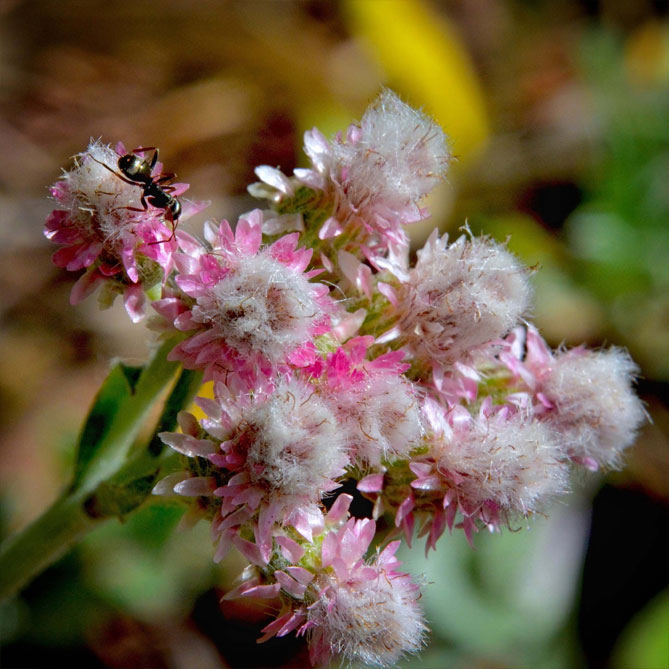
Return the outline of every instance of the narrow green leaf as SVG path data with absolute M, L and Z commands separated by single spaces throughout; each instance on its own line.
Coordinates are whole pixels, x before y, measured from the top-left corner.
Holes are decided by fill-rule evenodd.
M 154 404 L 162 397 L 166 387 L 173 383 L 180 364 L 167 360 L 167 356 L 174 346 L 179 337 L 164 342 L 144 367 L 135 368 L 120 364 L 114 367 L 95 401 L 80 440 L 75 469 L 75 477 L 70 491 L 81 490 L 92 493 L 101 483 L 110 479 L 123 467 L 133 443 L 144 424 Z
M 173 431 L 178 427 L 177 418 L 179 412 L 188 408 L 196 394 L 202 385 L 202 372 L 183 369 L 174 387 L 167 400 L 151 441 L 148 446 L 148 451 L 155 456 L 160 455 L 164 449 L 164 445 L 158 436 L 159 433 Z
M 162 461 L 161 451 L 153 441 L 136 450 L 130 450 L 139 432 L 146 422 L 155 403 L 163 398 L 166 387 L 174 386 L 158 424 L 159 428 L 173 429 L 178 411 L 187 406 L 200 385 L 201 377 L 198 372 L 183 372 L 175 384 L 178 363 L 168 361 L 167 356 L 177 342 L 176 337 L 163 343 L 143 369 L 135 369 L 119 364 L 113 368 L 96 398 L 80 438 L 74 482 L 68 491 L 39 518 L 19 533 L 7 539 L 0 547 L 0 601 L 18 591 L 36 575 L 51 564 L 88 531 L 114 516 L 122 516 L 135 510 L 151 492 Z
M 76 489 L 82 481 L 88 465 L 94 457 L 97 447 L 108 432 L 114 417 L 124 402 L 131 394 L 139 377 L 139 373 L 134 374 L 130 373 L 131 369 L 138 370 L 138 368 L 130 368 L 118 362 L 111 370 L 100 389 L 86 420 L 77 444 L 74 474 L 71 490 Z
M 94 517 L 123 516 L 130 513 L 140 506 L 151 493 L 165 459 L 162 455 L 164 450 L 164 445 L 157 435 L 163 431 L 171 431 L 176 429 L 178 412 L 188 407 L 202 383 L 202 373 L 189 370 L 182 370 L 176 383 L 167 400 L 151 440 L 140 448 L 133 450 L 132 455 L 127 458 L 124 464 L 112 477 L 101 483 L 95 491 L 86 501 L 86 509 Z

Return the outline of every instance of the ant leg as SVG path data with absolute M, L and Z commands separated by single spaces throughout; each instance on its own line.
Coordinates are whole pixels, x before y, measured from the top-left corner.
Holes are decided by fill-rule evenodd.
M 176 233 L 177 223 L 173 218 L 171 214 L 168 216 L 168 220 L 171 226 L 171 233 L 170 238 L 166 241 L 172 241 L 176 238 Z
M 167 243 L 173 240 L 175 235 L 174 236 L 174 232 L 169 238 L 165 239 L 157 240 L 150 242 L 147 243 L 148 247 L 149 246 L 160 244 Z
M 132 150 L 131 153 L 134 154 L 151 151 L 157 151 L 157 147 L 144 147 L 140 146 Z
M 149 246 L 154 245 L 171 242 L 175 239 L 176 234 L 176 230 L 177 224 L 169 210 L 166 210 L 165 215 L 166 220 L 170 223 L 171 227 L 171 235 L 166 239 L 158 240 L 148 243 Z
M 93 160 L 108 170 L 118 178 L 130 185 L 137 186 L 141 187 L 141 185 L 128 179 L 124 175 L 120 174 L 106 164 L 89 154 L 91 159 Z
M 154 183 L 161 184 L 174 178 L 177 175 L 174 173 L 167 173 L 165 174 L 161 174 L 159 178 L 154 181 Z
M 119 207 L 123 209 L 135 212 L 139 212 L 143 213 L 147 211 L 148 210 L 148 206 L 145 201 L 143 197 L 141 199 L 142 204 L 144 205 L 143 208 L 139 208 L 130 206 Z

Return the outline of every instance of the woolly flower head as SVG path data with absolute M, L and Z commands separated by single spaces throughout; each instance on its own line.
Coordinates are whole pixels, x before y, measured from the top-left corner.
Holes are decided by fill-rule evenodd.
M 345 230 L 356 233 L 353 238 L 361 245 L 365 256 L 370 259 L 383 257 L 388 249 L 404 248 L 409 242 L 402 225 L 426 218 L 427 212 L 420 207 L 420 202 L 445 176 L 450 157 L 444 133 L 429 117 L 402 102 L 393 91 L 385 90 L 365 112 L 360 123 L 350 126 L 344 139 L 340 133 L 330 141 L 316 128 L 304 133 L 305 152 L 311 160 L 312 168 L 295 170 L 295 178 L 289 179 L 278 170 L 267 166 L 257 168 L 256 173 L 264 183 L 252 185 L 249 190 L 255 196 L 272 198 L 286 212 L 286 202 L 295 196 L 297 186 L 306 186 L 319 194 L 314 201 L 324 215 L 319 217 L 319 238 L 323 240 L 337 236 Z M 288 207 L 292 215 L 302 210 Z
M 384 667 L 394 666 L 404 654 L 418 652 L 423 644 L 427 629 L 418 601 L 420 595 L 419 588 L 407 574 L 396 571 L 399 562 L 394 556 L 400 542 L 393 542 L 368 563 L 362 559 L 375 533 L 375 523 L 368 519 L 359 520 L 351 519 L 341 529 L 327 534 L 323 542 L 322 553 L 323 572 L 316 582 L 320 592 L 318 599 L 309 607 L 307 627 L 311 627 L 310 641 L 312 662 L 322 662 L 332 655 L 340 655 L 350 662 L 360 661 L 366 664 Z
M 244 435 L 239 438 L 248 442 L 244 444 L 250 481 L 255 485 L 264 488 L 271 495 L 291 496 L 319 501 L 324 492 L 333 487 L 331 479 L 341 475 L 348 459 L 335 417 L 330 408 L 318 397 L 310 386 L 293 380 L 282 381 L 266 402 L 258 404 L 244 416 Z
M 126 152 L 121 142 L 115 149 L 98 141 L 92 141 L 86 151 L 76 156 L 74 168 L 64 173 L 62 179 L 51 188 L 51 193 L 57 203 L 57 208 L 47 217 L 44 234 L 52 241 L 64 246 L 54 254 L 54 264 L 72 271 L 89 268 L 72 290 L 71 303 L 77 303 L 94 291 L 96 287 L 105 281 L 116 281 L 115 292 L 124 292 L 126 307 L 133 321 L 139 320 L 143 314 L 142 284 L 147 288 L 163 281 L 171 266 L 171 257 L 176 248 L 172 227 L 166 223 L 164 210 L 150 206 L 143 208 L 141 200 L 142 188 L 126 182 L 118 170 L 118 158 Z M 177 197 L 187 189 L 187 184 L 174 184 L 172 194 Z M 202 203 L 189 208 L 187 215 L 191 215 L 204 206 Z M 159 163 L 154 169 L 154 177 L 160 172 Z
M 210 495 L 221 500 L 213 531 L 220 539 L 217 560 L 234 544 L 243 551 L 252 550 L 249 556 L 252 561 L 269 561 L 272 549 L 272 533 L 275 522 L 292 525 L 310 541 L 314 530 L 322 527 L 322 517 L 318 506 L 323 496 L 339 486 L 335 480 L 344 474 L 349 458 L 334 413 L 313 391 L 312 386 L 292 378 L 282 378 L 275 386 L 269 385 L 251 396 L 229 388 L 221 383 L 216 384 L 216 400 L 201 398 L 197 401 L 209 416 L 200 422 L 204 437 L 193 418 L 187 415 L 180 420 L 184 433 L 160 433 L 161 439 L 179 453 L 207 458 L 212 465 L 204 476 L 198 473 L 203 469 L 197 460 L 193 462 L 192 474 L 176 476 L 174 492 L 190 496 Z M 251 548 L 247 542 L 240 542 L 239 528 L 248 522 L 255 528 L 257 548 Z M 169 492 L 167 483 L 158 486 L 158 493 Z
M 404 352 L 393 352 L 382 355 L 371 361 L 364 360 L 366 349 L 374 341 L 372 337 L 360 337 L 349 341 L 345 346 L 329 356 L 325 364 L 327 381 L 321 390 L 330 400 L 336 410 L 341 429 L 356 458 L 367 464 L 378 466 L 382 461 L 408 457 L 412 449 L 419 445 L 422 435 L 421 415 L 415 387 L 403 374 L 408 365 L 402 362 Z
M 470 238 L 462 236 L 451 245 L 447 245 L 445 236 L 440 239 L 436 229 L 420 252 L 415 267 L 409 272 L 408 281 L 400 286 L 398 298 L 399 325 L 402 333 L 415 354 L 437 365 L 451 364 L 462 357 L 469 350 L 506 334 L 518 321 L 530 304 L 531 293 L 526 270 L 511 253 L 502 246 L 486 238 Z
M 570 455 L 587 466 L 617 467 L 620 463 L 622 451 L 633 443 L 638 428 L 645 419 L 645 413 L 640 400 L 634 393 L 631 386 L 639 369 L 624 350 L 615 348 L 605 351 L 589 351 L 578 349 L 556 355 L 550 362 L 549 371 L 543 379 L 541 392 L 554 407 L 548 414 L 550 422 L 565 437 Z
M 173 351 L 172 357 L 193 368 L 207 368 L 209 375 L 260 368 L 270 374 L 272 369 L 291 360 L 301 365 L 300 353 L 307 355 L 313 336 L 328 329 L 328 314 L 332 307 L 326 285 L 309 282 L 314 272 L 305 272 L 311 257 L 311 250 L 297 248 L 297 235 L 288 235 L 262 249 L 262 214 L 256 209 L 240 219 L 234 235 L 227 221 L 223 221 L 217 231 L 211 225 L 205 232 L 213 247 L 208 251 L 187 235 L 181 234 L 179 239 L 185 251 L 174 256 L 179 271 L 175 281 L 186 297 L 170 297 L 156 303 L 155 307 L 162 315 L 174 319 L 175 328 L 194 333 Z
M 334 144 L 335 155 L 344 187 L 351 202 L 358 208 L 371 199 L 394 211 L 401 211 L 406 207 L 419 201 L 433 189 L 444 177 L 450 158 L 446 143 L 446 138 L 441 128 L 421 112 L 402 102 L 396 94 L 385 89 L 365 112 L 358 128 L 354 127 L 349 133 L 349 142 Z
M 470 514 L 484 507 L 525 515 L 541 510 L 547 501 L 567 490 L 568 467 L 565 462 L 562 446 L 554 430 L 547 424 L 524 416 L 520 413 L 509 414 L 505 408 L 487 417 L 485 411 L 477 418 L 472 418 L 464 408 L 458 406 L 445 415 L 433 406 L 428 409 L 434 431 L 432 439 L 433 456 L 436 461 L 438 472 L 449 480 L 463 509 Z

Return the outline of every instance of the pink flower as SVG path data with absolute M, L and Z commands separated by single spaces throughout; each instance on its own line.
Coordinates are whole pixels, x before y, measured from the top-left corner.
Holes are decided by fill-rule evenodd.
M 408 465 L 416 478 L 411 483 L 412 492 L 408 494 L 396 510 L 396 523 L 410 538 L 417 515 L 427 516 L 422 531 L 427 534 L 427 548 L 433 548 L 446 527 L 452 528 L 459 512 L 463 526 L 469 541 L 479 521 L 493 530 L 517 516 L 527 516 L 543 509 L 549 500 L 567 491 L 568 472 L 563 445 L 555 431 L 547 424 L 508 406 L 493 406 L 489 399 L 483 403 L 477 417 L 461 406 L 445 409 L 429 397 L 423 404 L 430 453 L 413 461 Z
M 633 391 L 633 385 L 638 369 L 625 350 L 617 348 L 600 351 L 589 351 L 582 347 L 553 353 L 533 326 L 528 326 L 527 330 L 517 329 L 507 339 L 500 359 L 513 374 L 520 390 L 525 390 L 532 399 L 534 412 L 560 434 L 566 449 L 574 461 L 594 471 L 600 467 L 613 468 L 620 467 L 622 452 L 634 442 L 639 426 L 647 419 L 642 403 Z
M 638 429 L 647 417 L 641 402 L 634 392 L 632 385 L 639 370 L 626 351 L 616 348 L 603 351 L 591 351 L 577 349 L 557 354 L 551 362 L 550 370 L 543 379 L 540 390 L 543 396 L 553 407 L 546 412 L 546 420 L 564 436 L 571 457 L 577 462 L 591 469 L 599 467 L 620 468 L 622 452 L 634 442 Z
M 267 247 L 262 247 L 262 213 L 257 209 L 240 218 L 234 234 L 226 220 L 216 229 L 210 225 L 204 229 L 211 248 L 204 247 L 183 232 L 178 235 L 182 251 L 173 257 L 178 270 L 175 281 L 182 294 L 169 297 L 153 304 L 157 311 L 173 323 L 178 330 L 191 333 L 190 337 L 174 349 L 170 357 L 183 362 L 186 367 L 205 369 L 208 379 L 231 373 L 250 374 L 256 369 L 269 378 L 275 371 L 286 370 L 288 365 L 303 367 L 315 361 L 315 352 L 312 339 L 329 330 L 329 315 L 334 308 L 327 286 L 309 281 L 318 271 L 306 271 L 313 251 L 297 247 L 298 234 L 285 235 Z
M 348 446 L 360 464 L 378 466 L 384 461 L 408 457 L 411 451 L 421 444 L 422 428 L 417 391 L 413 384 L 402 374 L 409 367 L 403 360 L 404 352 L 389 352 L 369 361 L 364 358 L 368 349 L 374 342 L 373 337 L 356 337 L 327 357 L 325 364 L 325 373 L 320 382 L 320 391 L 336 409 L 337 418 Z
M 326 535 L 322 545 L 322 571 L 315 581 L 318 597 L 307 609 L 307 621 L 300 631 L 308 630 L 312 664 L 324 663 L 333 656 L 341 656 L 349 662 L 359 661 L 371 665 L 385 667 L 394 666 L 404 654 L 418 652 L 422 646 L 427 628 L 418 602 L 420 595 L 419 588 L 408 575 L 396 570 L 400 563 L 395 556 L 400 541 L 393 542 L 367 562 L 364 556 L 375 533 L 375 522 L 369 519 L 358 520 L 351 518 L 343 527 Z
M 149 205 L 144 210 L 141 203 L 142 187 L 124 182 L 118 167 L 118 159 L 127 152 L 120 142 L 115 149 L 93 140 L 86 151 L 76 156 L 74 169 L 64 173 L 62 179 L 51 187 L 51 193 L 59 206 L 46 219 L 45 236 L 62 247 L 53 257 L 55 264 L 70 271 L 87 270 L 75 285 L 71 294 L 71 303 L 76 304 L 92 293 L 99 285 L 106 283 L 112 292 L 103 300 L 112 301 L 116 293 L 123 293 L 126 309 L 134 322 L 143 318 L 143 291 L 164 281 L 171 268 L 172 256 L 177 247 L 171 224 L 165 221 L 165 210 Z M 184 207 L 183 220 L 205 207 L 204 203 L 190 204 Z M 178 197 L 188 189 L 187 184 L 173 184 L 172 196 Z M 157 163 L 153 172 L 154 178 L 160 174 L 161 165 Z
M 274 596 L 282 592 L 284 605 L 276 619 L 264 628 L 261 642 L 273 636 L 283 636 L 294 630 L 299 634 L 308 634 L 312 664 L 321 665 L 338 656 L 349 662 L 359 661 L 371 665 L 386 667 L 395 665 L 404 654 L 417 652 L 423 644 L 427 629 L 418 602 L 420 595 L 419 588 L 408 575 L 397 570 L 400 563 L 395 556 L 400 542 L 394 542 L 368 560 L 364 559 L 376 530 L 374 520 L 351 518 L 342 526 L 331 516 L 345 514 L 351 498 L 342 494 L 325 520 L 330 527 L 320 544 L 320 554 L 315 554 L 313 545 L 300 560 L 307 568 L 294 566 L 275 571 L 273 575 L 274 584 L 264 581 L 256 571 L 232 596 L 257 595 L 261 587 Z
M 531 293 L 526 270 L 504 247 L 488 239 L 461 237 L 448 246 L 446 237 L 439 238 L 436 229 L 418 255 L 415 267 L 409 271 L 407 279 L 399 288 L 397 310 L 401 335 L 415 356 L 430 363 L 434 369 L 449 367 L 457 361 L 462 361 L 473 349 L 505 335 L 516 325 L 529 306 Z
M 272 537 L 276 525 L 289 525 L 309 540 L 322 529 L 321 498 L 339 486 L 336 479 L 343 475 L 349 458 L 334 414 L 309 385 L 296 379 L 282 378 L 274 386 L 269 384 L 250 395 L 233 390 L 221 383 L 216 384 L 217 400 L 198 399 L 209 417 L 201 421 L 202 433 L 188 413 L 179 420 L 185 433 L 160 433 L 161 439 L 175 450 L 189 457 L 206 458 L 212 465 L 201 475 L 196 460 L 191 469 L 198 474 L 176 484 L 175 493 L 191 496 L 209 496 L 221 501 L 212 527 L 219 540 L 218 560 L 233 544 L 255 564 L 267 563 L 273 551 Z M 255 543 L 241 537 L 241 527 L 253 528 Z
M 305 151 L 312 163 L 312 169 L 297 169 L 292 181 L 275 169 L 262 166 L 255 171 L 264 183 L 250 188 L 252 194 L 282 203 L 294 196 L 297 186 L 303 185 L 322 193 L 317 205 L 320 210 L 326 210 L 326 203 L 330 204 L 330 212 L 313 217 L 319 226 L 319 238 L 323 240 L 340 236 L 344 230 L 351 239 L 356 231 L 362 253 L 372 262 L 384 256 L 389 249 L 404 248 L 409 243 L 403 225 L 426 218 L 428 212 L 420 207 L 421 200 L 444 178 L 450 157 L 443 131 L 427 116 L 403 103 L 392 91 L 384 90 L 366 111 L 359 125 L 351 125 L 344 139 L 339 133 L 330 143 L 316 128 L 305 133 Z

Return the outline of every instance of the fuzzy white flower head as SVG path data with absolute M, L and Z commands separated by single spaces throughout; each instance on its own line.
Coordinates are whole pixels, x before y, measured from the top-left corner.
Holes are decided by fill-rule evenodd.
M 233 233 L 228 221 L 222 221 L 217 229 L 212 225 L 205 227 L 205 235 L 210 246 L 206 254 L 200 251 L 201 244 L 185 233 L 178 235 L 183 253 L 175 253 L 175 264 L 179 271 L 174 280 L 182 293 L 154 302 L 154 307 L 165 319 L 172 320 L 175 328 L 193 334 L 170 353 L 170 359 L 180 360 L 190 369 L 204 368 L 207 379 L 225 376 L 230 372 L 247 376 L 259 373 L 269 377 L 289 362 L 304 366 L 313 352 L 313 337 L 329 330 L 334 303 L 330 300 L 328 286 L 310 280 L 319 270 L 308 270 L 312 249 L 298 247 L 298 233 L 282 236 L 267 247 L 262 245 L 262 212 L 255 210 L 241 217 Z
M 160 433 L 160 438 L 176 451 L 191 458 L 207 458 L 211 464 L 206 475 L 202 475 L 202 462 L 198 459 L 190 462 L 191 472 L 161 481 L 154 492 L 163 495 L 172 488 L 178 495 L 215 497 L 220 500 L 214 521 L 213 532 L 219 543 L 215 560 L 220 560 L 233 545 L 252 561 L 268 563 L 272 554 L 275 525 L 291 526 L 310 542 L 314 533 L 323 530 L 323 516 L 319 506 L 324 495 L 339 487 L 338 479 L 343 476 L 349 461 L 345 443 L 333 412 L 318 396 L 311 385 L 294 378 L 283 377 L 251 393 L 229 388 L 222 382 L 215 383 L 216 399 L 198 398 L 198 404 L 209 415 L 198 423 L 188 413 L 180 416 L 181 433 Z M 246 529 L 252 529 L 256 543 L 247 541 L 243 534 Z M 205 431 L 204 439 L 200 434 L 200 426 Z
M 472 419 L 467 430 L 458 429 L 450 438 L 443 439 L 436 449 L 439 470 L 452 476 L 461 504 L 474 508 L 491 502 L 503 510 L 524 515 L 541 510 L 547 501 L 567 490 L 568 467 L 564 461 L 562 447 L 551 427 L 545 423 L 535 420 L 528 420 L 519 413 L 509 417 L 494 416 L 487 420 L 481 419 Z
M 420 588 L 408 575 L 397 570 L 400 563 L 395 554 L 399 546 L 399 541 L 392 542 L 368 561 L 364 560 L 364 555 L 375 534 L 375 522 L 369 519 L 356 520 L 351 517 L 345 525 L 325 535 L 321 548 L 321 573 L 314 583 L 318 593 L 316 600 L 308 607 L 306 628 L 311 629 L 310 648 L 312 661 L 322 661 L 333 655 L 340 655 L 350 662 L 361 661 L 366 664 L 385 667 L 394 666 L 404 654 L 417 652 L 423 644 L 427 629 L 418 602 L 420 595 Z
M 422 435 L 421 415 L 414 388 L 411 383 L 402 376 L 396 375 L 371 376 L 357 388 L 353 387 L 335 396 L 339 421 L 349 443 L 352 447 L 357 458 L 374 466 L 380 464 L 382 459 L 389 460 L 408 457 L 412 449 L 419 445 Z
M 605 351 L 585 351 L 580 349 L 556 355 L 550 364 L 550 370 L 543 381 L 542 392 L 556 408 L 549 414 L 551 422 L 565 437 L 570 455 L 586 463 L 593 460 L 600 466 L 612 468 L 620 465 L 622 451 L 633 443 L 638 429 L 645 419 L 646 415 L 640 400 L 633 392 L 632 385 L 638 369 L 625 350 L 615 348 Z
M 74 223 L 79 223 L 91 235 L 99 235 L 105 243 L 112 243 L 122 237 L 137 222 L 128 213 L 127 207 L 141 208 L 140 199 L 141 191 L 137 186 L 126 183 L 116 173 L 119 154 L 109 146 L 95 140 L 90 143 L 86 151 L 78 156 L 74 170 L 63 173 L 70 202 L 61 201 L 61 206 L 70 206 L 70 220 Z
M 502 336 L 515 326 L 530 304 L 531 292 L 526 269 L 505 247 L 487 238 L 470 238 L 462 236 L 450 245 L 446 245 L 447 236 L 439 238 L 436 229 L 420 252 L 415 266 L 410 272 L 408 282 L 400 287 L 398 309 L 400 316 L 400 327 L 409 345 L 417 355 L 440 365 L 452 363 L 472 348 Z
M 307 497 L 319 502 L 323 491 L 332 489 L 331 480 L 343 474 L 343 469 L 348 460 L 344 442 L 334 414 L 308 385 L 292 380 L 282 381 L 266 402 L 265 401 L 244 414 L 245 436 L 247 440 L 247 467 L 252 483 L 265 489 L 274 496 Z
M 197 302 L 192 309 L 192 318 L 194 322 L 210 327 L 231 347 L 240 352 L 260 351 L 271 362 L 282 361 L 286 353 L 310 339 L 314 321 L 321 316 L 321 310 L 313 294 L 313 289 L 307 278 L 287 267 L 265 252 L 254 256 L 243 257 L 235 268 L 213 286 L 208 293 L 197 298 Z
M 397 211 L 420 200 L 436 186 L 444 177 L 450 158 L 444 133 L 429 117 L 401 101 L 397 94 L 385 89 L 363 115 L 359 129 L 352 141 L 335 144 L 337 162 L 342 166 L 349 200 L 356 205 L 361 206 L 371 199 L 381 202 L 389 209 Z
M 330 596 L 318 600 L 309 610 L 309 619 L 322 633 L 324 642 L 331 648 L 333 653 L 341 656 L 351 662 L 357 661 L 368 665 L 386 667 L 395 666 L 404 654 L 418 652 L 422 646 L 426 628 L 422 613 L 418 605 L 416 586 L 404 575 L 394 578 L 381 574 L 376 579 L 351 583 L 337 583 L 333 577 L 329 583 L 327 577 L 322 583 L 328 583 Z

